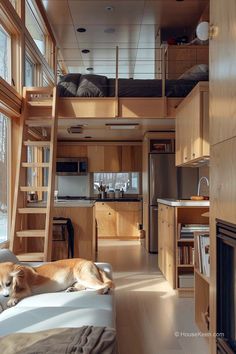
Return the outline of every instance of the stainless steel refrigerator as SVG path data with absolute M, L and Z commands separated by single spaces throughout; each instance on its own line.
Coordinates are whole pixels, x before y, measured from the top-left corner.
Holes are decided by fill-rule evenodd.
M 196 195 L 199 172 L 198 173 L 198 168 L 180 168 L 175 166 L 175 153 L 156 153 L 149 155 L 149 202 L 150 200 L 149 209 L 149 253 L 158 253 L 158 207 L 157 198 L 163 198 L 184 199 L 188 198 L 192 195 Z

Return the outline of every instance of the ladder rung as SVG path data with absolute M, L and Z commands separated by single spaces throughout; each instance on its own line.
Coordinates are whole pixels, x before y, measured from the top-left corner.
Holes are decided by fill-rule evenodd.
M 18 208 L 19 215 L 20 214 L 46 214 L 47 212 L 47 208 L 39 208 L 35 207 L 35 208 L 28 207 L 26 208 Z
M 29 92 L 35 94 L 40 94 L 49 93 L 51 94 L 53 90 L 53 87 L 28 87 L 26 88 L 27 92 Z
M 48 119 L 42 119 L 38 118 L 40 119 L 29 119 L 25 121 L 25 124 L 30 127 L 51 127 L 52 125 L 52 120 Z
M 41 192 L 46 192 L 48 191 L 48 187 L 46 186 L 41 186 L 37 187 L 31 186 L 21 186 L 20 189 L 20 191 L 25 192 L 29 192 L 33 191 L 32 192 L 36 191 Z
M 42 147 L 46 147 L 50 146 L 50 141 L 24 141 L 24 145 L 27 146 L 35 146 Z
M 52 100 L 48 100 L 44 99 L 46 100 L 38 99 L 40 100 L 35 101 L 37 100 L 33 101 L 28 101 L 28 105 L 32 107 L 41 107 L 48 108 L 52 107 Z
M 17 254 L 17 258 L 21 261 L 29 261 L 27 262 L 34 261 L 44 261 L 44 253 L 38 252 L 30 252 L 32 253 L 27 253 Z
M 17 231 L 16 234 L 18 237 L 45 237 L 45 231 L 46 230 L 42 229 L 37 230 L 33 229 L 31 230 L 27 230 Z
M 38 163 L 34 162 L 34 163 L 23 162 L 22 165 L 22 167 L 29 168 L 41 168 L 45 167 L 45 168 L 49 167 L 49 163 L 45 162 Z

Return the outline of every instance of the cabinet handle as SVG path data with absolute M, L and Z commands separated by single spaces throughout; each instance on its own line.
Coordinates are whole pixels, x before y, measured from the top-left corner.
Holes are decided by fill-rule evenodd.
M 192 156 L 195 157 L 195 153 L 192 153 Z
M 187 160 L 187 157 L 184 157 L 185 160 Z
M 108 214 L 109 215 L 111 215 L 110 211 Z

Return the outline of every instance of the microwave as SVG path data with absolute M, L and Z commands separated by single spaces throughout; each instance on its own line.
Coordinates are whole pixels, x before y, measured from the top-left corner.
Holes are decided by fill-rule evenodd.
M 88 172 L 88 159 L 85 157 L 78 157 L 76 158 L 57 158 L 56 163 L 56 174 L 59 175 L 63 176 L 72 175 L 86 175 Z

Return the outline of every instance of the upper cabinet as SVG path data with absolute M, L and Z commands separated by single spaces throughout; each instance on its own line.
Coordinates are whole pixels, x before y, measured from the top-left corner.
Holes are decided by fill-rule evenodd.
M 141 145 L 122 145 L 124 146 L 116 145 L 91 145 L 87 147 L 88 151 L 88 158 L 89 172 L 141 172 L 142 168 L 142 149 Z
M 209 86 L 208 82 L 200 82 L 181 103 L 177 108 L 176 117 L 176 166 L 184 165 L 191 166 L 196 166 L 208 161 L 209 157 Z

